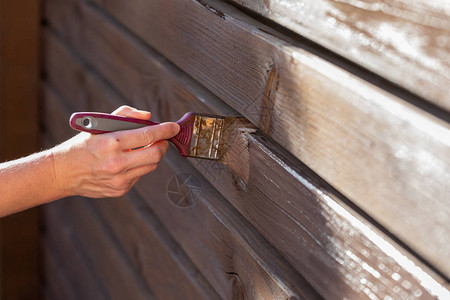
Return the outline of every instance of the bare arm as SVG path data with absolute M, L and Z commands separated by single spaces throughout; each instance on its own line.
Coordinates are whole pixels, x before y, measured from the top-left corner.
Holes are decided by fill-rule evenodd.
M 51 149 L 20 159 L 0 164 L 0 217 L 61 198 L 74 195 L 80 195 L 94 198 L 119 196 L 125 194 L 143 175 L 156 169 L 159 162 L 168 149 L 168 143 L 165 139 L 171 138 L 179 132 L 179 126 L 175 123 L 165 123 L 160 125 L 133 130 L 97 135 L 82 133 Z M 150 119 L 150 113 L 124 106 L 115 111 L 116 114 L 137 118 Z M 146 145 L 150 146 L 136 150 L 129 150 Z

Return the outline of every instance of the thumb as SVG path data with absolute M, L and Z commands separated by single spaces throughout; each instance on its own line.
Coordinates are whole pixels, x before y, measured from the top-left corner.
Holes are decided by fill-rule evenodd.
M 134 118 L 138 119 L 149 120 L 151 116 L 151 113 L 147 111 L 139 110 L 135 108 L 125 105 L 123 105 L 115 110 L 115 111 L 111 113 L 114 115 L 119 115 L 121 116 Z

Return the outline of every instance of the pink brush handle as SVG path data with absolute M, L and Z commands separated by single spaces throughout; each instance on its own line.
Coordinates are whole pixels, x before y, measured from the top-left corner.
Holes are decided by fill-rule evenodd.
M 91 112 L 80 112 L 72 114 L 70 121 L 70 126 L 75 130 L 87 132 L 94 134 L 100 134 L 118 131 L 135 129 L 147 126 L 153 126 L 161 123 L 151 121 L 132 118 L 115 115 Z M 187 112 L 181 119 L 176 122 L 180 125 L 180 132 L 173 138 L 169 139 L 176 147 L 182 156 L 187 157 L 189 154 L 195 116 L 194 112 Z

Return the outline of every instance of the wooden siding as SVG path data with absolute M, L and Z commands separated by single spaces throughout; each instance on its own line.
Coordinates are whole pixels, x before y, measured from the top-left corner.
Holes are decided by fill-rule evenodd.
M 450 111 L 450 39 L 450 4 L 446 1 L 405 0 L 361 1 L 341 0 L 337 1 L 323 0 L 289 1 L 265 0 L 233 0 L 233 1 L 302 35 L 306 38 L 326 47 L 348 59 L 359 64 L 424 98 L 428 101 Z M 415 97 L 410 95 L 405 98 L 411 99 Z
M 225 115 L 241 114 L 258 126 L 260 130 L 238 134 L 228 166 L 209 161 L 181 158 L 172 148 L 156 171 L 144 177 L 128 195 L 119 199 L 94 200 L 77 198 L 61 200 L 45 207 L 45 232 L 43 240 L 46 267 L 44 290 L 48 300 L 74 293 L 84 299 L 291 299 L 421 298 L 447 297 L 450 269 L 449 176 L 450 127 L 443 109 L 436 115 L 401 97 L 416 91 L 393 93 L 388 83 L 386 89 L 362 76 L 364 70 L 282 29 L 261 23 L 225 2 L 184 0 L 120 1 L 46 0 L 45 5 L 46 26 L 43 30 L 45 79 L 44 86 L 44 133 L 50 144 L 61 141 L 75 134 L 67 125 L 68 116 L 75 110 L 111 111 L 123 103 L 152 111 L 154 120 L 175 120 L 188 110 Z M 180 208 L 169 201 L 170 182 L 182 173 L 195 178 L 196 202 L 192 207 Z M 79 288 L 88 277 L 94 280 L 85 289 Z M 63 273 L 61 279 L 53 280 L 55 271 Z M 70 253 L 79 263 L 70 262 Z

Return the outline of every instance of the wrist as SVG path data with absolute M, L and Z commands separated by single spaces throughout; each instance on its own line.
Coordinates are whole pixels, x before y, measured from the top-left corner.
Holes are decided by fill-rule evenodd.
M 49 156 L 51 160 L 52 166 L 52 172 L 54 185 L 57 192 L 60 198 L 66 197 L 74 195 L 72 191 L 73 190 L 71 180 L 70 171 L 71 167 L 68 165 L 67 150 L 60 146 L 63 145 L 59 145 L 49 150 Z

